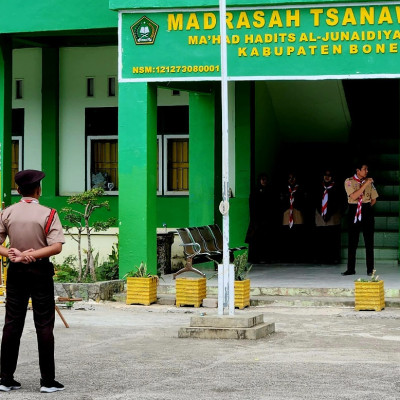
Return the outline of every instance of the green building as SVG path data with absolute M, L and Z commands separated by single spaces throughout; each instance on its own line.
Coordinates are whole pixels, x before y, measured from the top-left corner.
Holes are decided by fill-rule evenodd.
M 156 228 L 204 225 L 222 222 L 217 206 L 221 200 L 221 143 L 220 38 L 217 0 L 201 0 L 164 0 L 161 6 L 147 0 L 97 0 L 79 1 L 39 0 L 28 4 L 22 0 L 2 1 L 0 5 L 0 93 L 1 197 L 6 206 L 17 199 L 12 182 L 16 171 L 23 168 L 43 169 L 47 176 L 43 183 L 43 202 L 61 209 L 69 195 L 81 192 L 99 183 L 105 185 L 113 213 L 118 218 L 121 275 L 144 259 L 154 271 L 156 264 Z M 264 170 L 278 181 L 293 166 L 310 183 L 327 164 L 335 168 L 341 177 L 351 176 L 353 157 L 368 157 L 371 172 L 382 195 L 377 205 L 376 258 L 397 264 L 398 254 L 399 146 L 400 2 L 319 1 L 233 0 L 227 2 L 227 40 L 229 95 L 230 235 L 230 246 L 243 244 L 248 224 L 248 196 L 257 174 Z

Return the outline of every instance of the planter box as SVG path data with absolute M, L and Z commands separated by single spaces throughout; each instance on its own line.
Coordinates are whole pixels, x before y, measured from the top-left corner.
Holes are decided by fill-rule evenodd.
M 177 278 L 176 281 L 176 306 L 179 307 L 182 305 L 192 305 L 196 307 L 200 307 L 204 298 L 206 297 L 206 278 Z
M 250 306 L 250 279 L 247 279 L 243 281 L 235 281 L 234 284 L 234 298 L 235 296 L 234 303 L 235 307 L 240 308 L 238 309 L 243 309 L 248 306 Z
M 153 303 L 157 302 L 157 291 L 158 277 L 127 277 L 127 291 L 126 304 L 136 304 L 149 305 Z
M 54 282 L 54 292 L 55 296 L 74 298 L 81 298 L 85 300 L 92 300 L 96 301 L 107 300 L 112 300 L 114 295 L 114 294 L 124 292 L 124 280 L 113 280 L 109 281 L 105 281 L 92 283 L 62 283 Z
M 385 308 L 384 289 L 384 281 L 377 282 L 355 282 L 355 310 L 371 310 L 380 311 Z

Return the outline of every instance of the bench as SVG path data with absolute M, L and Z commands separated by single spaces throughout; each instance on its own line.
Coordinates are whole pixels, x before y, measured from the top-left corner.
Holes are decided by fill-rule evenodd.
M 198 227 L 178 228 L 177 231 L 181 239 L 185 257 L 186 265 L 180 270 L 173 274 L 173 279 L 175 279 L 177 275 L 187 271 L 191 271 L 205 277 L 205 274 L 192 266 L 195 264 L 211 261 L 217 265 L 222 262 L 223 254 L 223 238 L 222 233 L 218 225 L 214 225 L 210 225 Z M 232 263 L 234 259 L 234 252 L 248 248 L 245 246 L 229 248 L 230 260 Z

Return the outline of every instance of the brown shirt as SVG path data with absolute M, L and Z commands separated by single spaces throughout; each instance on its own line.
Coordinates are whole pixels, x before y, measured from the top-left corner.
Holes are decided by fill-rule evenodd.
M 294 208 L 293 211 L 293 224 L 296 225 L 300 225 L 304 223 L 304 221 L 303 214 L 298 210 Z M 290 209 L 289 209 L 285 211 L 283 215 L 282 225 L 289 225 L 289 219 Z
M 40 205 L 35 199 L 29 198 L 23 198 L 20 200 L 35 200 L 29 203 L 24 202 L 20 202 L 12 205 L 3 210 L 0 215 L 0 243 L 3 243 L 8 235 L 10 242 L 10 247 L 16 248 L 21 251 L 24 251 L 32 248 L 36 250 L 43 248 L 56 243 L 65 243 L 65 240 L 61 223 L 57 213 L 55 213 L 53 221 L 46 237 L 45 229 L 51 210 L 50 208 Z
M 351 177 L 351 178 L 346 179 L 345 184 L 345 188 L 348 198 L 348 203 L 351 204 L 356 204 L 358 203 L 358 199 L 354 200 L 350 197 L 351 194 L 360 189 L 361 185 L 361 184 Z M 372 183 L 366 187 L 363 194 L 363 198 L 362 202 L 365 203 L 369 203 L 374 199 L 378 198 L 378 196 L 379 196 L 375 187 Z

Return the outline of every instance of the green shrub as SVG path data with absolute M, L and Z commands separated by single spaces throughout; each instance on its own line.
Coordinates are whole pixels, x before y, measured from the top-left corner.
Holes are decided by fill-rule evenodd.
M 77 256 L 69 256 L 63 259 L 62 264 L 57 264 L 53 261 L 55 272 L 54 281 L 59 282 L 77 282 L 78 278 L 78 272 L 74 265 L 77 261 Z
M 110 280 L 114 280 L 119 279 L 119 258 L 118 243 L 112 246 L 112 252 L 108 256 L 108 260 L 99 265 L 96 270 L 96 276 L 98 281 Z
M 249 273 L 252 267 L 252 264 L 248 263 L 248 256 L 247 252 L 243 252 L 245 253 L 239 255 L 235 257 L 234 262 L 235 280 L 237 281 L 241 281 L 246 280 Z

